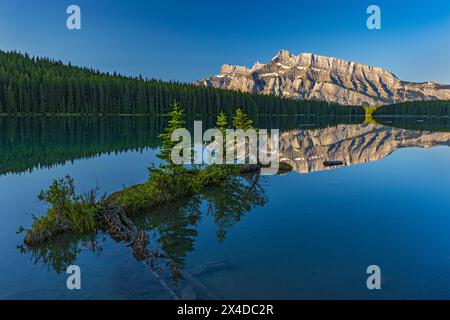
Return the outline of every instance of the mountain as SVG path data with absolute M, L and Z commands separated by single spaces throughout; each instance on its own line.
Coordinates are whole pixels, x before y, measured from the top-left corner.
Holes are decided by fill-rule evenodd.
M 5 52 L 0 50 L 0 114 L 118 114 L 135 115 L 139 114 L 156 115 L 167 113 L 175 100 L 179 102 L 187 114 L 215 115 L 222 111 L 230 115 L 239 107 L 252 116 L 259 113 L 270 114 L 316 113 L 330 115 L 364 113 L 361 108 L 346 108 L 339 105 L 320 101 L 295 100 L 272 96 L 252 94 L 176 82 L 168 82 L 152 79 L 125 76 L 115 73 L 103 72 L 89 68 L 77 67 L 44 57 L 36 57 L 16 52 Z
M 255 93 L 270 94 L 277 96 L 297 99 L 320 100 L 348 105 L 370 106 L 421 100 L 450 100 L 450 86 L 432 82 L 418 83 L 402 81 L 385 69 L 347 61 L 340 59 L 305 53 L 296 56 L 283 49 L 271 60 L 267 64 L 256 63 L 250 68 L 239 66 L 223 65 L 218 75 L 207 78 L 196 83 L 204 86 Z
M 337 168 L 340 166 L 326 166 L 324 161 L 341 161 L 343 166 L 353 165 L 373 161 L 377 161 L 386 157 L 399 148 L 415 147 L 428 148 L 440 145 L 445 146 L 450 146 L 450 132 L 437 132 L 417 131 L 394 128 L 375 124 L 366 123 L 355 125 L 340 125 L 323 129 L 301 130 L 293 130 L 283 133 L 280 138 L 280 160 L 291 164 L 296 172 L 307 173 Z

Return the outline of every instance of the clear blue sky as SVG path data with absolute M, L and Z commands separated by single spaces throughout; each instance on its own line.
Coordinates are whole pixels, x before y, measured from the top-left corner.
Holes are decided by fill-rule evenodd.
M 251 66 L 256 60 L 263 62 L 270 60 L 280 49 L 286 49 L 294 53 L 309 52 L 337 57 L 386 68 L 404 80 L 417 81 L 433 80 L 450 84 L 450 0 L 394 0 L 290 1 L 258 1 L 168 0 L 162 1 L 126 0 L 0 0 L 0 50 L 17 50 L 37 55 L 43 55 L 106 71 L 116 71 L 130 75 L 139 75 L 167 80 L 193 81 L 216 73 L 223 63 Z M 80 5 L 82 12 L 82 31 L 70 31 L 66 29 L 66 7 L 71 4 Z M 378 4 L 382 11 L 382 30 L 371 31 L 366 28 L 366 8 L 371 4 Z

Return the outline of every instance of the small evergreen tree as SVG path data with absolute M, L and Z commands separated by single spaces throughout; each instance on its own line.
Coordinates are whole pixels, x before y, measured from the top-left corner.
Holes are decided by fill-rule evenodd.
M 224 134 L 226 129 L 227 129 L 228 124 L 228 120 L 226 114 L 222 111 L 218 114 L 217 118 L 216 125 L 219 130 Z
M 238 108 L 234 117 L 233 118 L 233 126 L 237 129 L 247 130 L 253 128 L 253 121 L 247 118 L 249 117 L 239 108 Z
M 173 147 L 175 147 L 178 142 L 174 141 L 171 141 L 172 134 L 176 129 L 184 128 L 185 124 L 184 117 L 184 110 L 180 107 L 178 102 L 176 101 L 172 104 L 172 109 L 168 114 L 170 118 L 167 125 L 164 130 L 164 133 L 160 134 L 159 137 L 161 140 L 161 144 L 160 153 L 156 156 L 165 162 L 160 168 L 163 169 L 167 169 L 174 172 L 174 171 L 179 170 L 184 167 L 174 164 L 171 158 L 171 154 Z

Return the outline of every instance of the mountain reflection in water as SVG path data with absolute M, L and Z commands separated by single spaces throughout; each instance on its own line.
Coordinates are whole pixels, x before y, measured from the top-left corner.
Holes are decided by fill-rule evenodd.
M 136 228 L 146 234 L 150 240 L 146 248 L 148 255 L 144 260 L 134 255 L 150 271 L 151 279 L 147 288 L 152 298 L 185 298 L 189 299 L 206 298 L 210 299 L 221 298 L 215 293 L 196 278 L 214 268 L 228 268 L 227 261 L 209 261 L 192 269 L 186 270 L 186 257 L 195 250 L 194 246 L 202 217 L 209 216 L 215 225 L 215 238 L 225 241 L 229 230 L 256 207 L 265 206 L 270 199 L 264 189 L 265 179 L 256 174 L 232 180 L 219 188 L 209 189 L 198 195 L 171 203 L 133 218 Z M 0 142 L 0 175 L 31 171 L 36 168 L 59 166 L 68 161 L 95 157 L 107 153 L 118 153 L 133 150 L 156 149 L 158 145 L 157 135 L 162 131 L 164 121 L 153 118 L 93 118 L 84 119 L 71 118 L 49 119 L 1 119 L 0 124 L 2 135 Z M 298 122 L 278 126 L 282 129 L 280 141 L 280 159 L 292 164 L 297 173 L 309 173 L 325 170 L 333 170 L 341 167 L 383 159 L 398 149 L 415 147 L 428 148 L 440 145 L 450 146 L 450 127 L 439 122 L 439 126 L 427 127 L 427 122 L 411 120 L 406 124 L 401 123 L 396 127 L 373 123 L 358 123 L 354 121 L 329 121 L 314 119 L 293 119 Z M 68 265 L 74 264 L 82 251 L 88 251 L 101 256 L 104 242 L 111 240 L 107 231 L 82 236 L 66 235 L 42 246 L 31 249 L 20 247 L 23 252 L 30 255 L 35 265 L 43 265 L 57 273 L 64 273 Z M 260 119 L 259 128 L 276 128 L 279 123 L 275 124 Z M 114 240 L 129 247 L 129 251 L 133 252 L 133 244 L 119 239 Z M 215 126 L 210 120 L 205 128 Z
M 282 133 L 280 144 L 280 159 L 290 163 L 296 172 L 305 173 L 333 169 L 339 166 L 328 166 L 326 161 L 341 161 L 343 165 L 350 165 L 379 160 L 389 155 L 398 149 L 412 147 L 428 148 L 440 145 L 450 145 L 450 132 L 432 132 L 407 130 L 367 123 L 356 125 L 340 125 L 323 129 L 299 130 L 293 130 Z
M 0 117 L 0 175 L 27 172 L 40 168 L 48 168 L 74 160 L 96 157 L 102 154 L 117 153 L 137 150 L 142 151 L 148 148 L 158 148 L 158 134 L 162 132 L 167 119 L 158 117 Z M 319 118 L 307 117 L 270 117 L 257 119 L 257 128 L 279 128 L 282 132 L 280 144 L 280 158 L 292 163 L 296 171 L 305 173 L 333 168 L 324 165 L 325 161 L 342 161 L 347 165 L 378 160 L 403 147 L 429 147 L 437 145 L 449 145 L 450 118 L 434 118 L 424 119 L 406 118 L 380 119 L 381 122 L 397 125 L 397 128 L 383 125 L 362 122 L 362 118 Z M 208 118 L 204 120 L 204 128 L 213 128 L 215 119 Z M 194 120 L 188 120 L 187 125 L 192 124 Z

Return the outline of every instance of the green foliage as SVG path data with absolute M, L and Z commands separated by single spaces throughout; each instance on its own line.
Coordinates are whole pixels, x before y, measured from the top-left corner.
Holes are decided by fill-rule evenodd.
M 239 167 L 228 165 L 213 165 L 200 169 L 180 170 L 174 173 L 161 170 L 155 170 L 150 177 L 148 181 L 142 184 L 130 187 L 112 195 L 107 199 L 116 205 L 123 205 L 127 207 L 129 211 L 136 212 L 149 209 L 171 201 L 177 199 L 196 194 L 206 187 L 223 184 L 229 179 L 239 174 Z
M 53 180 L 51 185 L 47 191 L 43 191 L 38 195 L 38 199 L 45 202 L 54 208 L 59 211 L 65 211 L 76 198 L 74 183 L 73 178 L 66 176 L 65 178 L 58 180 Z
M 184 114 L 178 103 L 174 103 L 169 114 L 170 118 L 163 134 L 160 135 L 162 142 L 159 158 L 166 162 L 159 168 L 150 168 L 151 175 L 146 183 L 130 187 L 114 194 L 104 201 L 97 201 L 96 197 L 98 189 L 95 189 L 84 195 L 76 195 L 73 179 L 69 176 L 59 180 L 54 180 L 47 191 L 43 191 L 38 195 L 39 200 L 46 202 L 49 207 L 45 215 L 40 218 L 34 217 L 32 228 L 26 232 L 25 243 L 31 245 L 41 243 L 60 234 L 68 231 L 80 233 L 92 232 L 97 230 L 98 226 L 97 219 L 103 205 L 114 205 L 125 206 L 128 212 L 142 211 L 184 197 L 201 193 L 208 187 L 222 185 L 240 174 L 242 167 L 233 165 L 212 165 L 199 169 L 195 167 L 188 169 L 180 165 L 175 165 L 171 160 L 171 152 L 176 143 L 171 140 L 172 132 L 185 126 Z M 233 123 L 238 128 L 247 129 L 252 127 L 252 122 L 239 108 Z M 227 121 L 221 121 L 222 125 Z
M 226 115 L 222 110 L 218 115 L 217 118 L 216 125 L 219 130 L 224 134 L 226 129 L 227 129 L 228 125 L 228 119 Z
M 422 101 L 408 102 L 378 107 L 373 113 L 373 118 L 377 123 L 393 127 L 411 130 L 446 132 L 450 131 L 450 101 L 437 101 Z
M 185 124 L 183 111 L 177 102 L 175 102 L 169 115 L 170 118 L 166 127 L 160 137 L 162 144 L 158 157 L 166 163 L 157 168 L 151 167 L 149 180 L 145 183 L 124 190 L 111 196 L 110 201 L 117 205 L 123 205 L 133 211 L 138 211 L 154 207 L 176 199 L 201 192 L 206 186 L 219 185 L 232 177 L 237 176 L 240 172 L 240 166 L 224 165 L 212 165 L 199 169 L 195 167 L 188 169 L 181 165 L 176 165 L 172 162 L 171 155 L 172 149 L 178 143 L 171 141 L 172 134 L 176 129 L 183 128 Z M 252 123 L 242 111 L 238 108 L 237 119 L 237 123 L 243 123 L 248 129 Z M 226 116 L 221 112 L 219 124 L 223 127 L 226 125 Z
M 48 58 L 31 57 L 27 54 L 0 51 L 0 113 L 14 114 L 18 113 L 49 114 L 137 114 L 159 115 L 167 113 L 167 107 L 175 100 L 183 105 L 187 114 L 216 115 L 221 109 L 228 115 L 232 114 L 236 105 L 241 106 L 244 111 L 253 117 L 259 114 L 331 114 L 335 115 L 364 114 L 362 108 L 350 108 L 331 103 L 316 101 L 286 99 L 273 96 L 245 93 L 177 82 L 167 82 L 139 77 L 128 77 L 113 73 L 107 73 L 96 70 L 71 66 Z
M 218 165 L 214 164 L 202 169 L 197 171 L 194 179 L 193 185 L 195 191 L 200 192 L 204 187 L 208 186 L 216 186 L 224 184 L 230 179 L 239 175 L 241 167 L 234 165 Z
M 253 128 L 253 121 L 249 119 L 247 115 L 243 112 L 241 108 L 238 108 L 236 111 L 235 115 L 232 122 L 234 127 L 237 129 L 247 130 Z
M 192 176 L 193 172 L 186 170 L 181 172 L 173 173 L 160 170 L 152 173 L 148 181 L 142 184 L 130 187 L 112 195 L 108 200 L 117 205 L 125 205 L 129 211 L 134 212 L 140 211 L 145 209 L 149 209 L 172 200 L 184 197 L 193 193 Z
M 175 130 L 180 129 L 185 127 L 184 112 L 179 105 L 178 102 L 173 102 L 172 109 L 169 113 L 170 120 L 168 121 L 168 125 L 164 128 L 164 133 L 160 134 L 159 137 L 161 141 L 160 153 L 158 155 L 159 158 L 165 162 L 165 164 L 161 166 L 162 169 L 166 169 L 174 171 L 180 170 L 182 167 L 174 164 L 171 158 L 171 153 L 173 148 L 179 141 L 172 141 L 172 135 Z
M 28 231 L 25 238 L 25 243 L 32 245 L 44 241 L 64 232 L 68 231 L 73 232 L 83 233 L 95 231 L 97 227 L 96 217 L 102 205 L 97 200 L 97 195 L 98 189 L 96 188 L 85 194 L 77 195 L 75 191 L 74 181 L 69 175 L 59 180 L 54 180 L 47 191 L 43 191 L 38 195 L 38 199 L 47 203 L 49 207 L 45 215 L 39 218 L 33 217 L 33 222 L 32 226 Z
M 239 167 L 226 165 L 220 166 L 214 165 L 199 169 L 195 167 L 188 169 L 180 165 L 175 165 L 171 160 L 171 152 L 176 142 L 171 141 L 172 133 L 177 129 L 182 128 L 185 124 L 183 111 L 178 103 L 174 103 L 169 114 L 170 118 L 163 134 L 159 135 L 162 141 L 161 150 L 159 156 L 165 163 L 159 168 L 150 168 L 151 175 L 146 183 L 128 188 L 112 195 L 107 199 L 108 203 L 126 206 L 128 211 L 132 212 L 151 208 L 164 203 L 200 192 L 207 186 L 218 185 L 239 174 Z M 38 195 L 39 200 L 46 202 L 49 206 L 47 213 L 40 218 L 34 217 L 32 228 L 26 232 L 25 243 L 30 245 L 43 242 L 67 231 L 83 233 L 97 230 L 97 216 L 102 206 L 102 201 L 96 201 L 97 188 L 84 195 L 76 195 L 74 181 L 69 175 L 59 180 L 54 180 L 47 191 L 43 191 Z
M 195 240 L 198 235 L 198 224 L 203 212 L 211 216 L 217 227 L 217 237 L 222 241 L 226 235 L 227 231 L 254 207 L 266 205 L 267 199 L 263 187 L 258 184 L 258 173 L 245 178 L 235 177 L 226 180 L 216 187 L 206 188 L 194 196 L 167 202 L 148 214 L 144 214 L 133 217 L 133 222 L 138 230 L 147 233 L 154 241 L 149 244 L 149 248 L 152 252 L 152 266 L 164 273 L 171 274 L 175 285 L 181 279 L 182 271 L 185 267 L 187 255 L 194 249 Z M 68 265 L 72 265 L 81 251 L 80 247 L 91 251 L 95 254 L 100 254 L 102 250 L 101 240 L 94 234 L 67 234 L 56 239 L 33 247 L 21 248 L 23 252 L 28 252 L 32 254 L 32 258 L 35 264 L 42 264 L 59 273 L 65 271 Z
M 431 101 L 417 101 L 407 102 L 383 106 L 377 108 L 373 113 L 373 117 L 380 116 L 412 116 L 435 117 L 450 117 L 450 101 L 436 100 Z

